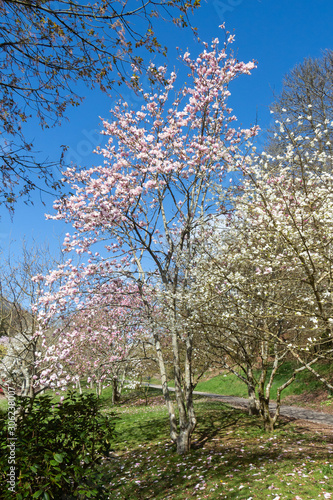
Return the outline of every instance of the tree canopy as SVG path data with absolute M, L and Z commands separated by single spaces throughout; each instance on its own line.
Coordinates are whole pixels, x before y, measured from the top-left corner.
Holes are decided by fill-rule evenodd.
M 30 192 L 37 188 L 59 188 L 60 184 L 52 173 L 52 168 L 61 165 L 63 157 L 50 162 L 37 160 L 33 144 L 25 139 L 24 124 L 32 117 L 37 118 L 42 129 L 57 124 L 65 114 L 68 106 L 77 106 L 82 100 L 82 96 L 77 93 L 76 82 L 81 81 L 89 87 L 99 86 L 102 90 L 110 91 L 118 84 L 125 82 L 131 85 L 131 76 L 141 71 L 144 63 L 144 51 L 166 53 L 166 47 L 162 47 L 154 31 L 154 26 L 157 17 L 164 17 L 183 27 L 188 25 L 187 11 L 200 5 L 200 0 L 172 0 L 167 2 L 150 0 L 138 3 L 131 0 L 121 2 L 100 0 L 90 3 L 67 0 L 59 2 L 48 0 L 1 0 L 0 5 L 1 24 L 0 29 L 0 45 L 3 55 L 0 71 L 0 119 L 1 123 L 0 164 L 1 174 L 0 203 L 5 203 L 10 210 L 18 196 L 24 195 L 26 199 Z

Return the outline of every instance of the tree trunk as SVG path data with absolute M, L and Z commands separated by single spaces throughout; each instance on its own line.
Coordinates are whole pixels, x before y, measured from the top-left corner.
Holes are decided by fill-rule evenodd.
M 179 414 L 179 431 L 178 433 L 177 421 L 167 382 L 167 374 L 159 334 L 156 330 L 153 320 L 151 323 L 157 360 L 159 367 L 161 379 L 163 396 L 168 410 L 170 427 L 170 437 L 177 447 L 177 453 L 182 455 L 188 452 L 191 446 L 191 437 L 196 425 L 196 419 L 193 406 L 192 361 L 192 338 L 190 334 L 187 335 L 186 340 L 185 373 L 184 371 L 185 386 L 184 391 L 182 387 L 181 366 L 180 361 L 178 339 L 178 333 L 176 327 L 175 308 L 171 313 L 171 340 L 173 356 L 173 362 L 175 386 L 175 393 Z M 147 308 L 149 311 L 149 304 Z
M 255 383 L 252 368 L 248 363 L 246 367 L 247 379 L 248 394 L 249 404 L 249 415 L 256 415 L 256 416 L 260 415 L 260 404 L 256 396 L 255 389 Z
M 118 380 L 116 376 L 112 378 L 112 403 L 113 405 L 119 402 L 120 394 L 119 396 L 118 387 Z
M 186 343 L 185 360 L 185 368 L 184 372 L 185 378 L 185 403 L 186 407 L 187 419 L 185 430 L 183 432 L 185 437 L 182 437 L 182 425 L 181 427 L 180 436 L 181 446 L 178 447 L 178 441 L 177 444 L 177 449 L 178 453 L 183 454 L 189 452 L 191 447 L 191 438 L 196 426 L 197 422 L 193 404 L 193 386 L 192 363 L 193 339 L 193 333 L 188 332 L 186 336 L 185 345 Z
M 259 394 L 260 402 L 260 412 L 264 425 L 264 427 L 265 431 L 270 433 L 274 431 L 274 425 L 276 421 L 276 419 L 270 415 L 269 408 L 269 400 L 266 398 L 261 394 Z
M 21 396 L 26 397 L 32 397 L 33 395 L 33 389 L 32 384 L 33 382 L 30 377 L 29 372 L 27 367 L 23 366 L 21 368 L 21 372 L 24 378 L 23 381 L 21 389 Z
M 169 416 L 170 430 L 170 437 L 173 442 L 177 442 L 177 424 L 176 417 L 173 404 L 170 398 L 170 395 L 167 383 L 167 378 L 165 365 L 159 338 L 158 333 L 154 333 L 154 341 L 157 358 L 158 363 L 161 377 L 162 391 L 168 411 Z
M 187 332 L 185 339 L 185 344 L 186 348 L 185 353 L 184 382 L 184 390 L 182 386 L 181 367 L 179 348 L 179 337 L 176 325 L 175 313 L 173 310 L 171 320 L 171 328 L 174 370 L 175 390 L 176 399 L 179 413 L 179 433 L 176 440 L 177 448 L 178 453 L 183 454 L 190 451 L 191 441 L 191 437 L 196 425 L 196 419 L 193 404 L 192 363 L 192 335 Z
M 79 391 L 79 394 L 82 395 L 82 389 L 80 381 L 80 379 L 76 380 L 76 389 L 80 390 Z
M 248 384 L 248 389 L 249 409 L 249 415 L 253 415 L 256 416 L 260 415 L 260 406 L 257 398 L 255 393 L 255 389 L 253 385 L 252 384 Z
M 117 390 L 118 398 L 120 399 L 124 385 L 126 377 L 127 371 L 128 371 L 128 367 L 126 367 L 123 372 L 121 377 L 120 382 L 118 377 L 118 386 Z
M 264 423 L 264 427 L 265 431 L 269 432 L 273 432 L 274 428 L 275 419 L 270 417 L 269 406 L 269 388 L 266 392 L 266 398 L 265 395 L 265 384 L 267 376 L 268 360 L 268 341 L 264 340 L 261 346 L 261 353 L 262 363 L 261 374 L 259 382 L 258 390 L 260 406 L 260 414 L 262 419 Z
M 188 423 L 187 427 L 183 430 L 180 430 L 179 434 L 178 435 L 176 444 L 177 446 L 177 453 L 182 455 L 187 453 L 190 451 L 191 445 L 191 437 L 193 430 L 191 430 L 191 427 Z

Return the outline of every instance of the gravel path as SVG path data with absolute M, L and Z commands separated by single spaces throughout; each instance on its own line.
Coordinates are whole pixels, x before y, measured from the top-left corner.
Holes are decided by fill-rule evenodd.
M 280 415 L 299 420 L 306 420 L 324 425 L 333 426 L 333 415 L 325 413 L 315 411 L 308 409 L 292 406 L 281 405 L 280 411 Z M 237 397 L 231 396 L 225 396 L 217 394 L 194 391 L 194 394 L 202 396 L 216 399 L 231 405 L 231 406 L 247 408 L 248 406 L 248 400 L 244 398 Z M 276 403 L 270 403 L 269 407 L 273 412 L 276 407 Z M 162 390 L 162 385 L 151 385 L 150 383 L 150 387 Z M 174 391 L 174 388 L 169 388 L 170 391 Z

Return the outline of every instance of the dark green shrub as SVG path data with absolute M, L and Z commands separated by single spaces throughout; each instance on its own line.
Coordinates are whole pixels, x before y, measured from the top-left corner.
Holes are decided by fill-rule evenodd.
M 3 491 L 1 498 L 8 499 L 38 498 L 48 500 L 72 499 L 103 498 L 103 478 L 98 466 L 102 459 L 108 456 L 115 433 L 116 418 L 114 414 L 102 415 L 98 398 L 92 394 L 79 395 L 75 393 L 69 393 L 62 403 L 54 403 L 51 396 L 45 395 L 37 398 L 32 402 L 27 398 L 16 397 L 16 407 L 22 415 L 18 420 L 14 435 L 16 441 L 11 441 L 8 432 L 7 414 L 0 415 L 0 476 L 2 485 L 7 484 Z M 15 494 L 9 490 L 10 459 L 8 443 L 15 442 L 15 463 L 16 479 Z

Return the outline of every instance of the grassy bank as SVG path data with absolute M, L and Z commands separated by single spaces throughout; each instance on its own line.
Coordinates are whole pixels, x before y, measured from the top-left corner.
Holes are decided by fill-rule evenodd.
M 213 393 L 229 396 L 247 397 L 247 386 L 242 382 L 233 374 L 227 372 L 209 378 L 209 373 L 206 374 L 206 380 L 199 382 L 195 388 L 196 391 L 202 392 Z M 312 374 L 309 371 L 305 370 L 296 375 L 295 381 L 282 392 L 282 400 L 289 396 L 305 394 L 313 394 L 318 391 L 322 391 L 328 399 L 323 404 L 328 405 L 333 404 L 333 397 L 321 382 Z M 294 366 L 296 366 L 289 362 L 283 365 L 279 370 L 274 380 L 271 392 L 271 401 L 276 398 L 277 388 L 290 378 L 293 372 Z M 312 366 L 333 384 L 333 364 L 318 364 Z M 102 398 L 107 404 L 111 404 L 111 400 L 112 390 L 110 386 L 103 390 Z M 0 401 L 0 411 L 7 409 L 7 400 L 2 398 Z M 160 379 L 154 378 L 149 380 L 151 384 L 160 384 Z M 145 400 L 144 389 L 138 392 L 138 396 Z M 83 385 L 84 392 L 94 392 L 94 390 L 88 389 Z M 59 401 L 60 396 L 54 396 L 54 401 Z M 125 388 L 123 395 L 126 401 L 126 395 L 127 391 Z M 168 386 L 173 387 L 174 383 L 170 381 Z M 255 374 L 259 377 L 259 371 Z
M 203 392 L 213 393 L 230 396 L 247 397 L 247 387 L 241 380 L 231 373 L 227 372 L 213 377 L 209 377 L 209 373 L 205 374 L 207 379 L 203 381 L 199 381 L 195 389 L 196 391 Z M 314 392 L 318 390 L 326 391 L 324 386 L 313 374 L 305 370 L 296 375 L 295 381 L 282 392 L 282 400 L 287 397 L 293 395 L 297 395 L 308 392 Z M 276 375 L 272 386 L 271 395 L 273 401 L 276 397 L 277 389 L 292 376 L 295 365 L 290 362 L 286 362 L 281 366 Z M 313 368 L 330 381 L 333 382 L 333 364 L 314 364 Z M 151 383 L 159 384 L 161 380 L 153 379 Z M 259 371 L 255 371 L 255 375 L 259 378 L 260 374 Z M 171 381 L 169 386 L 173 387 L 174 385 Z M 329 390 L 326 394 L 329 395 Z

